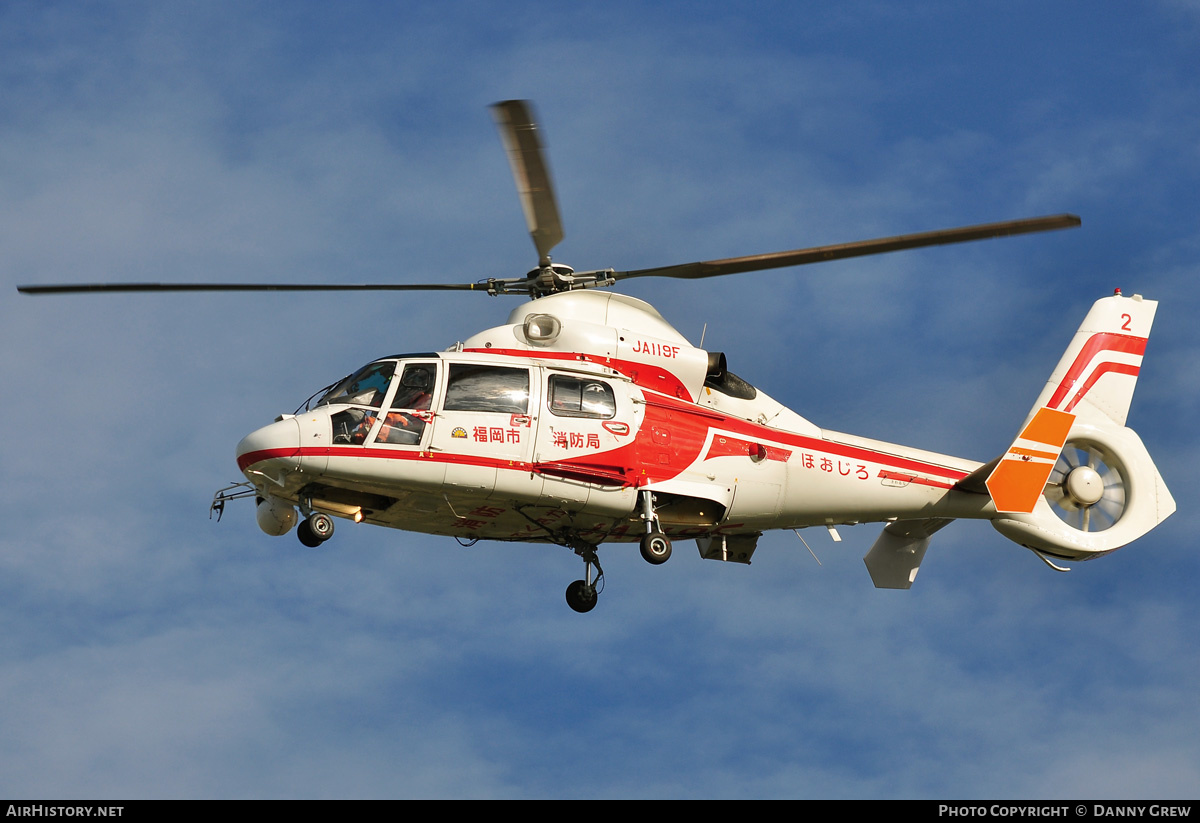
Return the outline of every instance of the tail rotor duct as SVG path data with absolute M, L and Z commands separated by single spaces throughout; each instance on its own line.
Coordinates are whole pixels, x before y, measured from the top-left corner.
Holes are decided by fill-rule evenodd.
M 1126 509 L 1127 483 L 1124 470 L 1116 456 L 1098 444 L 1074 441 L 1066 444 L 1050 476 L 1044 494 L 1053 511 L 1067 525 L 1081 532 L 1097 532 L 1109 529 L 1120 519 Z

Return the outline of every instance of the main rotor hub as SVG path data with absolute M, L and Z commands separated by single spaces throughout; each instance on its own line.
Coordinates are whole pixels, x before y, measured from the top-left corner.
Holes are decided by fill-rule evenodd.
M 531 282 L 532 286 L 531 291 L 539 296 L 545 294 L 568 290 L 572 288 L 574 270 L 570 267 L 562 264 L 552 264 L 548 263 L 528 272 L 527 277 Z

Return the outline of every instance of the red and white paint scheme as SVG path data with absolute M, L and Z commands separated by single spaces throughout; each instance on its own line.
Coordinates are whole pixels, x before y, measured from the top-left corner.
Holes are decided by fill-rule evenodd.
M 1124 424 L 1156 303 L 1117 294 L 1096 302 L 1007 453 L 987 464 L 821 429 L 724 369 L 724 356 L 693 347 L 647 303 L 617 293 L 573 290 L 523 304 L 501 325 L 440 353 L 396 356 L 375 361 L 333 388 L 310 409 L 285 416 L 241 440 L 237 462 L 259 498 L 259 523 L 269 534 L 282 534 L 299 521 L 302 541 L 316 545 L 333 531 L 328 515 L 400 529 L 477 540 L 546 542 L 568 546 L 594 565 L 596 547 L 605 542 L 638 542 L 650 562 L 666 560 L 673 540 L 694 539 L 705 558 L 748 562 L 764 530 L 877 522 L 888 524 L 865 560 L 877 587 L 910 587 L 933 532 L 955 519 L 987 519 L 1004 535 L 1046 557 L 1081 561 L 1113 550 L 1144 534 L 1175 510 L 1175 504 L 1137 435 Z

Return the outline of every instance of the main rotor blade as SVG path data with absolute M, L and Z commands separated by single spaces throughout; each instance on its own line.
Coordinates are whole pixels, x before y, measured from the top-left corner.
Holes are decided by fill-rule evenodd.
M 268 291 L 299 292 L 362 291 L 448 291 L 469 290 L 488 291 L 489 285 L 486 281 L 481 283 L 453 284 L 295 284 L 273 283 L 109 283 L 32 285 L 19 286 L 17 290 L 23 294 L 116 293 L 165 292 L 245 292 Z
M 494 104 L 491 108 L 507 152 L 529 230 L 538 253 L 540 266 L 549 265 L 549 251 L 560 242 L 564 236 L 554 190 L 529 102 L 521 100 L 511 100 Z
M 654 276 L 694 279 L 807 264 L 930 246 L 957 243 L 996 237 L 1024 234 L 1076 227 L 1082 223 L 1078 215 L 1062 214 L 1050 216 L 978 225 L 840 244 L 749 256 L 612 273 L 615 280 L 637 277 Z

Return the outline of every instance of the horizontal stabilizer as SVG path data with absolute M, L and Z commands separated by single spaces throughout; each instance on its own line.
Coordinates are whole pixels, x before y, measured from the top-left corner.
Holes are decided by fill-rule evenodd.
M 760 533 L 752 534 L 736 534 L 732 535 L 718 534 L 696 539 L 701 558 L 731 562 L 742 563 L 748 565 L 755 550 Z
M 921 521 L 898 521 L 887 525 L 863 559 L 876 588 L 901 589 L 910 589 L 929 544 L 930 536 L 953 520 L 945 518 L 935 518 Z

